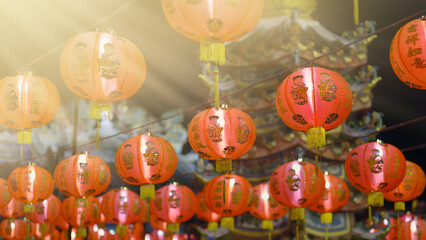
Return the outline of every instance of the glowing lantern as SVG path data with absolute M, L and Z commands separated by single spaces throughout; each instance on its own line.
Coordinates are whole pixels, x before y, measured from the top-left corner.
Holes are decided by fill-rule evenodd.
M 95 197 L 89 196 L 88 199 L 81 198 L 69 197 L 64 200 L 62 204 L 61 212 L 64 220 L 71 224 L 72 226 L 77 228 L 77 237 L 87 237 L 87 227 L 96 223 L 99 218 L 100 214 L 100 207 L 98 202 Z
M 406 168 L 406 161 L 404 156 L 399 149 L 390 144 L 385 144 L 379 141 L 362 144 L 353 149 L 349 154 L 345 162 L 346 175 L 353 186 L 362 192 L 368 193 L 369 215 L 370 223 L 371 221 L 371 206 L 375 206 L 380 207 L 384 205 L 383 192 L 387 192 L 392 190 L 398 186 L 402 182 Z
M 223 107 L 221 108 L 210 108 L 196 115 L 191 121 L 188 128 L 188 136 L 189 142 L 194 151 L 199 154 L 202 158 L 210 160 L 217 160 L 216 165 L 216 170 L 220 172 L 228 172 L 232 170 L 232 160 L 238 159 L 252 148 L 256 138 L 256 128 L 253 121 L 249 115 L 239 109 Z
M 235 41 L 241 38 L 254 29 L 262 15 L 264 3 L 264 0 L 254 1 L 248 1 L 240 0 L 232 1 L 210 0 L 191 1 L 175 0 L 162 0 L 163 11 L 170 25 L 179 33 L 195 41 L 200 41 L 200 57 L 201 61 L 212 61 L 222 65 L 225 63 L 225 47 L 224 42 Z
M 257 218 L 262 219 L 262 228 L 264 229 L 273 230 L 273 220 L 283 217 L 287 213 L 289 209 L 288 207 L 279 203 L 275 200 L 270 192 L 269 185 L 268 183 L 262 183 L 253 187 L 252 200 L 249 210 L 252 215 Z
M 325 131 L 333 129 L 337 127 L 345 121 L 351 110 L 352 106 L 352 93 L 350 87 L 343 77 L 337 73 L 327 69 L 316 67 L 309 67 L 298 70 L 286 77 L 278 89 L 276 99 L 276 108 L 279 115 L 286 125 L 296 130 L 307 132 L 307 146 L 318 148 L 325 146 Z
M 291 220 L 304 220 L 304 208 L 308 207 L 318 202 L 323 196 L 325 189 L 325 182 L 323 173 L 320 171 L 317 173 L 313 164 L 301 161 L 301 159 L 298 161 L 293 161 L 286 163 L 275 170 L 270 179 L 270 191 L 275 200 L 282 204 L 292 208 L 291 215 Z
M 221 215 L 218 214 L 208 209 L 206 202 L 206 200 L 203 192 L 199 192 L 196 196 L 197 196 L 198 204 L 195 210 L 195 212 L 197 216 L 200 220 L 208 222 L 208 230 L 211 231 L 217 231 L 218 229 L 218 223 L 221 219 Z
M 26 72 L 15 76 L 3 78 L 0 82 L 0 91 L 2 94 L 2 104 L 0 104 L 0 123 L 4 126 L 18 130 L 17 141 L 20 144 L 31 144 L 31 129 L 37 127 L 44 125 L 51 121 L 56 115 L 60 106 L 60 98 L 59 93 L 54 84 L 47 79 L 42 77 L 32 75 L 31 72 Z
M 0 215 L 7 218 L 17 218 L 22 216 L 25 214 L 24 211 L 24 204 L 21 202 L 13 198 L 11 198 L 11 199 L 7 205 L 1 208 L 0 209 Z
M 155 200 L 150 202 L 150 208 L 155 216 L 167 222 L 167 230 L 172 233 L 179 233 L 179 223 L 184 222 L 192 218 L 195 213 L 195 208 L 198 203 L 195 195 L 190 188 L 183 185 L 175 184 L 170 184 L 158 189 L 155 193 Z
M 86 152 L 71 156 L 59 162 L 56 167 L 54 173 L 54 179 L 59 190 L 67 196 L 73 196 L 79 198 L 85 196 L 91 196 L 100 194 L 106 190 L 110 182 L 111 176 L 110 170 L 107 164 L 100 158 L 89 154 Z
M 330 175 L 326 172 L 324 177 L 325 181 L 325 191 L 323 197 L 316 204 L 312 205 L 308 208 L 313 211 L 320 212 L 321 214 L 321 223 L 329 224 L 332 223 L 332 212 L 336 212 L 341 210 L 345 206 L 349 199 L 349 189 L 345 181 L 334 175 Z M 328 239 L 328 228 L 326 224 L 325 231 L 325 239 Z
M 416 19 L 409 22 L 399 29 L 392 41 L 390 51 L 390 60 L 393 70 L 401 81 L 412 88 L 422 89 L 426 89 L 426 19 L 423 15 L 422 19 Z
M 52 194 L 49 198 L 40 203 L 35 204 L 35 210 L 32 214 L 27 214 L 27 216 L 30 220 L 31 221 L 36 223 L 41 224 L 40 227 L 41 232 L 45 234 L 49 232 L 49 224 L 53 223 L 60 214 L 61 206 L 61 202 L 59 198 Z
M 146 76 L 146 65 L 143 55 L 137 47 L 130 41 L 113 33 L 101 32 L 86 32 L 76 36 L 69 41 L 63 50 L 60 63 L 61 74 L 66 84 L 71 91 L 82 98 L 90 99 L 90 117 L 94 119 L 98 119 L 98 132 L 99 130 L 99 123 L 102 113 L 106 112 L 109 118 L 110 106 L 110 101 L 115 101 L 127 99 L 136 93 L 142 85 Z
M 224 174 L 211 179 L 209 182 L 204 188 L 205 199 L 207 205 L 210 210 L 219 214 L 222 216 L 221 223 L 221 227 L 233 229 L 234 225 L 234 221 L 233 217 L 248 211 L 251 200 L 252 188 L 251 184 L 243 177 L 233 174 Z
M 135 136 L 127 140 L 121 145 L 117 151 L 115 159 L 115 167 L 118 174 L 125 182 L 134 185 L 141 185 L 140 194 L 141 199 L 155 199 L 155 188 L 153 184 L 158 184 L 167 181 L 175 172 L 177 165 L 177 158 L 176 153 L 172 145 L 168 141 L 161 137 L 157 137 L 150 134 L 140 134 L 142 135 Z
M 425 235 L 426 229 L 426 221 L 424 220 L 419 216 L 411 214 L 407 214 L 407 215 L 402 216 L 400 220 L 401 221 L 400 232 L 400 238 L 406 240 L 422 240 L 426 239 Z
M 10 239 L 25 239 L 25 226 L 24 222 L 20 219 L 13 219 L 9 218 L 2 221 L 0 225 L 0 234 L 3 238 Z
M 5 179 L 1 178 L 0 179 L 0 208 L 1 208 L 7 205 L 11 199 L 12 198 L 8 189 L 7 185 L 7 181 Z
M 34 208 L 33 204 L 39 203 L 43 201 L 48 198 L 51 194 L 53 190 L 53 180 L 51 174 L 45 169 L 35 165 L 34 163 L 30 163 L 27 165 L 21 166 L 13 170 L 10 174 L 8 178 L 8 187 L 9 191 L 13 198 L 26 204 L 24 209 L 26 213 L 30 213 L 34 212 Z
M 102 206 L 102 211 L 104 215 L 107 222 L 112 222 L 117 225 L 116 230 L 117 235 L 127 235 L 126 226 L 127 225 L 135 222 L 145 215 L 146 210 L 144 205 L 137 194 L 131 191 L 126 188 L 122 188 L 108 191 L 103 197 Z

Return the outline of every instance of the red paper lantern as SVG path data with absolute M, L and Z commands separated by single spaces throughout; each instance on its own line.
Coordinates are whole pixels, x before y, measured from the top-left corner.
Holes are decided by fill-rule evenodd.
M 100 194 L 106 190 L 110 182 L 111 176 L 110 170 L 107 164 L 100 158 L 89 154 L 86 152 L 71 156 L 59 162 L 56 167 L 54 173 L 54 179 L 59 190 L 63 193 L 68 196 L 80 197 L 87 196 L 91 196 Z
M 321 213 L 321 223 L 330 224 L 332 223 L 332 212 L 336 212 L 341 210 L 345 206 L 349 199 L 349 189 L 345 181 L 338 177 L 333 175 L 329 175 L 326 171 L 324 176 L 325 182 L 325 191 L 323 197 L 315 204 L 307 208 L 309 209 Z M 326 224 L 325 229 L 325 239 L 328 239 L 328 227 Z
M 405 211 L 405 202 L 410 201 L 420 196 L 423 192 L 425 188 L 426 180 L 425 174 L 423 170 L 416 164 L 410 161 L 406 161 L 406 172 L 404 177 L 401 183 L 394 189 L 388 192 L 383 192 L 384 198 L 388 201 L 394 202 L 395 210 L 400 211 Z
M 231 2 L 227 1 L 213 0 L 203 0 L 194 2 L 177 0 L 162 0 L 163 11 L 170 25 L 179 33 L 195 41 L 200 41 L 200 59 L 203 61 L 212 61 L 222 65 L 225 63 L 225 47 L 224 42 L 235 41 L 241 38 L 254 29 L 262 15 L 264 3 L 264 0 L 254 1 L 235 0 Z
M 0 104 L 0 123 L 6 127 L 16 129 L 18 130 L 17 141 L 20 144 L 31 144 L 31 129 L 37 127 L 44 125 L 51 121 L 56 115 L 60 106 L 60 95 L 54 84 L 44 77 L 34 76 L 30 71 L 14 76 L 4 78 L 0 82 L 0 91 L 2 94 L 2 104 Z
M 127 99 L 136 93 L 142 85 L 146 76 L 146 65 L 143 55 L 137 47 L 130 41 L 113 33 L 103 32 L 86 32 L 78 35 L 71 39 L 64 48 L 61 56 L 60 65 L 61 74 L 67 86 L 72 92 L 81 97 L 91 100 L 90 112 L 90 117 L 96 119 L 101 119 L 101 113 L 106 110 L 109 116 L 110 106 L 109 102 Z
M 167 231 L 167 222 L 164 221 L 160 219 L 156 216 L 154 214 L 150 214 L 150 218 L 149 222 L 151 226 L 154 230 L 161 230 L 165 232 Z
M 49 231 L 49 225 L 55 221 L 56 221 L 56 218 L 60 215 L 61 207 L 61 202 L 59 198 L 52 194 L 49 198 L 40 203 L 35 204 L 35 210 L 32 214 L 27 214 L 27 216 L 30 220 L 31 221 L 42 225 L 40 227 L 43 233 L 48 233 Z
M 216 170 L 220 172 L 228 172 L 232 170 L 232 160 L 238 159 L 245 154 L 252 148 L 256 138 L 256 128 L 253 121 L 249 115 L 239 109 L 223 107 L 221 108 L 210 108 L 196 115 L 191 121 L 188 128 L 188 136 L 189 142 L 194 151 L 204 158 L 210 160 L 217 160 L 216 165 Z
M 422 89 L 426 89 L 426 18 L 424 17 L 421 19 L 416 19 L 409 22 L 399 29 L 392 41 L 390 51 L 390 60 L 393 70 L 401 81 L 412 88 Z
M 291 220 L 304 220 L 304 208 L 305 208 L 317 203 L 323 196 L 325 189 L 325 183 L 324 176 L 321 170 L 316 171 L 316 168 L 313 164 L 299 160 L 300 161 L 293 161 L 286 163 L 275 170 L 270 179 L 270 190 L 273 197 L 280 203 L 292 208 L 291 215 Z
M 59 214 L 55 221 L 54 220 L 54 225 L 60 229 L 60 230 L 67 231 L 69 230 L 69 223 L 66 221 L 65 220 L 63 216 L 61 215 L 63 214 Z M 61 212 L 62 210 L 62 203 L 61 205 Z
M 345 121 L 351 110 L 352 106 L 352 93 L 350 87 L 343 77 L 337 73 L 327 69 L 316 67 L 309 67 L 298 70 L 286 77 L 278 89 L 276 97 L 276 108 L 279 115 L 286 125 L 293 129 L 306 132 L 307 134 L 307 146 L 317 148 L 325 146 L 325 131 L 333 129 L 337 127 Z
M 11 199 L 12 198 L 8 189 L 7 185 L 7 181 L 5 179 L 1 178 L 0 179 L 0 208 L 1 208 L 7 205 Z
M 179 223 L 184 222 L 192 218 L 195 213 L 195 209 L 198 203 L 195 195 L 191 189 L 186 186 L 177 184 L 170 184 L 158 189 L 155 193 L 155 200 L 150 202 L 150 208 L 155 216 L 167 222 L 167 231 L 174 233 L 179 232 Z
M 124 182 L 134 185 L 141 185 L 140 195 L 141 199 L 155 199 L 155 189 L 153 184 L 158 184 L 167 181 L 175 172 L 177 165 L 177 155 L 172 145 L 168 141 L 161 137 L 157 137 L 150 134 L 140 134 L 142 135 L 135 136 L 127 140 L 121 145 L 117 151 L 115 159 L 115 167 L 118 174 Z
M 206 202 L 206 200 L 203 192 L 199 192 L 196 196 L 197 196 L 198 204 L 195 210 L 195 212 L 197 216 L 200 220 L 208 222 L 208 230 L 211 231 L 217 231 L 218 229 L 218 223 L 221 219 L 221 215 L 218 214 L 208 209 Z
M 1 208 L 0 209 L 0 215 L 7 218 L 17 218 L 22 216 L 25 214 L 24 211 L 24 203 L 20 202 L 13 198 L 11 198 L 8 204 Z
M 92 196 L 90 196 L 85 199 L 87 197 L 81 198 L 69 197 L 64 200 L 62 204 L 61 213 L 64 218 L 64 220 L 71 224 L 72 226 L 77 228 L 77 237 L 87 237 L 87 227 L 96 223 L 99 218 L 100 214 L 100 206 L 96 198 Z
M 257 218 L 262 219 L 262 229 L 273 230 L 273 220 L 283 217 L 287 213 L 289 209 L 288 207 L 279 203 L 275 200 L 270 192 L 269 185 L 268 183 L 262 183 L 253 187 L 252 200 L 249 210 L 252 215 Z
M 234 225 L 234 221 L 233 217 L 248 211 L 251 200 L 252 188 L 251 184 L 243 177 L 233 174 L 224 174 L 211 179 L 209 182 L 204 188 L 205 199 L 207 205 L 210 210 L 219 214 L 222 216 L 221 223 L 221 227 L 233 229 Z
M 400 219 L 401 224 L 400 227 L 400 239 L 407 240 L 425 240 L 426 238 L 426 221 L 424 220 L 419 216 L 411 214 L 403 215 Z
M 146 215 L 146 208 L 137 194 L 125 188 L 109 190 L 103 197 L 102 206 L 102 211 L 104 214 L 106 222 L 111 222 L 117 224 L 116 231 L 117 235 L 127 235 L 126 229 L 126 225 L 133 223 L 137 221 Z
M 24 239 L 25 237 L 25 226 L 24 222 L 20 219 L 16 219 L 10 218 L 2 221 L 0 225 L 0 234 L 3 238 L 8 239 Z
M 39 203 L 43 201 L 48 198 L 51 194 L 53 190 L 53 180 L 51 174 L 45 169 L 35 165 L 34 163 L 30 163 L 27 165 L 21 166 L 13 170 L 10 174 L 8 178 L 8 187 L 10 194 L 17 200 L 26 203 L 25 210 L 26 213 L 31 213 L 35 210 L 33 204 Z
M 384 205 L 383 192 L 387 192 L 392 190 L 398 186 L 402 182 L 406 168 L 406 161 L 404 156 L 399 149 L 390 144 L 386 144 L 379 142 L 373 142 L 365 143 L 353 149 L 349 154 L 345 162 L 345 166 L 346 174 L 350 183 L 361 192 L 368 193 L 368 202 L 369 206 L 375 206 L 380 207 Z

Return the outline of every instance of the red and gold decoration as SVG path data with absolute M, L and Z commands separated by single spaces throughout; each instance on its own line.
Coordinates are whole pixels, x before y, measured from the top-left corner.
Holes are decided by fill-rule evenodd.
M 203 192 L 199 192 L 196 196 L 197 196 L 198 204 L 195 210 L 195 212 L 198 218 L 203 221 L 208 222 L 208 230 L 211 231 L 217 231 L 218 229 L 218 223 L 221 219 L 221 215 L 218 214 L 208 209 L 206 202 L 206 200 Z
M 36 165 L 33 163 L 29 163 L 28 165 L 24 165 L 17 168 L 13 170 L 10 174 L 8 178 L 8 187 L 9 191 L 13 198 L 26 204 L 24 209 L 26 213 L 30 213 L 34 212 L 34 204 L 39 203 L 43 201 L 49 197 L 52 193 L 54 185 L 52 175 L 45 169 Z
M 324 68 L 316 67 L 307 67 L 294 72 L 284 79 L 277 92 L 276 99 L 276 108 L 279 115 L 286 125 L 293 129 L 306 132 L 307 136 L 307 146 L 313 148 L 319 148 L 325 146 L 325 131 L 333 129 L 342 124 L 350 113 L 352 106 L 352 93 L 349 85 L 342 76 L 335 72 Z
M 219 214 L 222 216 L 221 223 L 221 227 L 232 229 L 234 228 L 234 218 L 232 217 L 239 215 L 248 211 L 251 200 L 252 188 L 251 184 L 243 177 L 233 174 L 223 174 L 210 180 L 203 190 L 207 206 L 210 210 Z
M 264 4 L 264 0 L 252 1 L 238 0 L 232 1 L 210 0 L 191 1 L 175 0 L 162 0 L 163 11 L 169 24 L 179 33 L 192 40 L 200 42 L 200 60 L 207 62 L 211 61 L 223 66 L 225 62 L 225 47 L 224 42 L 229 42 L 238 40 L 254 29 L 261 17 Z
M 256 128 L 253 121 L 249 115 L 239 109 L 224 107 L 220 108 L 216 107 L 205 110 L 194 117 L 191 121 L 188 128 L 188 136 L 189 142 L 194 151 L 202 158 L 210 160 L 216 160 L 216 171 L 221 172 L 227 172 L 232 171 L 232 161 L 239 158 L 251 150 L 256 138 Z
M 17 144 L 31 144 L 31 129 L 37 127 L 45 125 L 55 117 L 60 107 L 60 96 L 58 91 L 54 84 L 47 79 L 43 77 L 33 75 L 31 72 L 24 72 L 15 76 L 7 77 L 0 81 L 0 93 L 2 96 L 2 104 L 0 104 L 0 123 L 6 127 L 18 130 L 17 139 Z
M 426 221 L 419 216 L 417 215 L 411 214 L 408 214 L 401 216 L 400 220 L 401 224 L 399 233 L 400 235 L 400 239 L 407 240 L 425 240 L 426 238 Z
M 25 223 L 20 219 L 13 219 L 9 218 L 2 221 L 0 225 L 0 236 L 6 239 L 25 239 Z
M 137 194 L 131 191 L 126 188 L 121 188 L 119 189 L 114 189 L 109 191 L 103 196 L 102 205 L 102 211 L 105 217 L 106 222 L 111 222 L 117 225 L 116 228 L 116 233 L 121 236 L 127 235 L 126 225 L 133 223 L 137 221 L 145 221 L 145 219 L 140 219 L 146 215 L 146 207 Z
M 84 152 L 69 157 L 59 162 L 56 167 L 54 173 L 54 177 L 56 185 L 61 192 L 68 196 L 73 196 L 79 198 L 86 196 L 90 196 L 99 195 L 107 189 L 111 179 L 111 174 L 108 166 L 101 158 L 91 155 L 86 152 Z
M 8 204 L 0 208 L 0 215 L 7 218 L 17 218 L 22 216 L 25 214 L 24 211 L 24 203 L 20 202 L 13 198 L 11 198 Z
M 7 181 L 5 179 L 1 178 L 0 179 L 0 208 L 1 208 L 7 205 L 11 199 L 12 198 L 8 189 L 7 185 Z
M 81 198 L 69 197 L 64 200 L 62 204 L 61 213 L 65 220 L 74 227 L 77 228 L 77 237 L 87 237 L 87 227 L 94 224 L 98 221 L 100 214 L 100 206 L 96 198 L 92 196 L 89 196 L 88 199 Z
M 184 222 L 192 218 L 195 213 L 195 209 L 198 203 L 195 195 L 191 189 L 184 185 L 181 185 L 174 183 L 165 186 L 155 191 L 155 199 L 149 203 L 153 214 L 162 220 L 167 222 L 167 229 L 169 233 L 179 233 L 179 223 Z
M 40 203 L 35 204 L 35 210 L 32 214 L 27 214 L 28 219 L 33 222 L 36 223 L 40 224 L 40 232 L 44 235 L 49 233 L 49 225 L 53 223 L 60 214 L 61 208 L 61 202 L 59 198 L 52 194 L 49 198 Z
M 332 224 L 332 212 L 336 212 L 341 210 L 345 206 L 349 199 L 349 189 L 345 181 L 338 177 L 333 175 L 328 174 L 326 171 L 324 175 L 325 183 L 325 191 L 323 197 L 315 204 L 307 208 L 309 209 L 321 213 L 321 223 L 328 224 Z M 325 239 L 328 239 L 328 228 L 326 224 L 325 231 Z
M 283 217 L 287 213 L 289 209 L 288 207 L 279 203 L 275 200 L 270 192 L 269 185 L 268 183 L 262 183 L 253 187 L 252 200 L 249 210 L 252 215 L 257 218 L 262 219 L 262 229 L 273 231 L 273 220 Z M 271 239 L 271 232 L 269 232 L 269 239 Z
M 117 151 L 115 159 L 115 167 L 118 174 L 122 180 L 129 184 L 136 185 L 141 185 L 140 192 L 140 196 L 143 200 L 147 199 L 150 200 L 155 198 L 155 188 L 154 184 L 162 183 L 170 179 L 176 170 L 177 164 L 177 155 L 172 145 L 168 141 L 161 137 L 157 137 L 147 133 L 130 138 L 121 145 Z
M 426 89 L 426 19 L 423 15 L 422 19 L 416 19 L 409 22 L 399 29 L 392 41 L 390 51 L 390 60 L 393 70 L 400 80 L 411 88 Z
M 406 168 L 406 161 L 404 156 L 400 150 L 391 144 L 385 144 L 378 140 L 377 142 L 373 142 L 365 143 L 355 148 L 349 153 L 345 163 L 345 168 L 346 174 L 350 183 L 361 192 L 368 193 L 369 215 L 369 219 L 371 223 L 371 206 L 380 207 L 384 205 L 383 193 L 390 191 L 397 187 L 402 182 Z
M 90 118 L 98 120 L 97 128 L 98 132 L 97 138 L 99 141 L 99 130 L 100 122 L 105 112 L 109 119 L 110 113 L 110 101 L 117 101 L 126 99 L 134 95 L 142 85 L 146 76 L 146 65 L 143 55 L 136 45 L 128 40 L 113 33 L 105 32 L 86 32 L 76 36 L 69 41 L 64 48 L 61 56 L 60 65 L 61 74 L 68 88 L 77 96 L 91 100 L 90 107 Z

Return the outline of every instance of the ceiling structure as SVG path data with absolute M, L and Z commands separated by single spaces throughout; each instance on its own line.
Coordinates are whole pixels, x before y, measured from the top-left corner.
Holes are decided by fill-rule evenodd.
M 4 3 L 0 9 L 0 27 L 2 34 L 2 43 L 0 47 L 0 76 L 4 77 L 17 72 L 23 68 L 32 68 L 37 75 L 45 76 L 56 85 L 60 93 L 63 104 L 68 104 L 76 98 L 64 84 L 59 71 L 59 59 L 64 44 L 76 34 L 99 27 L 108 27 L 114 29 L 117 34 L 130 40 L 143 52 L 147 65 L 147 77 L 144 84 L 138 93 L 129 100 L 129 104 L 141 105 L 155 116 L 159 116 L 164 112 L 172 109 L 189 107 L 212 99 L 207 98 L 209 91 L 207 87 L 198 77 L 201 68 L 198 58 L 198 44 L 180 35 L 169 26 L 162 12 L 161 1 L 144 0 L 134 1 L 120 0 L 30 1 L 21 0 Z M 397 79 L 390 66 L 388 55 L 390 43 L 398 28 L 403 25 L 398 26 L 382 33 L 369 46 L 368 64 L 379 66 L 379 74 L 383 79 L 373 90 L 374 96 L 372 110 L 383 112 L 385 126 L 390 126 L 421 117 L 426 115 L 426 95 L 424 91 L 409 88 Z M 386 26 L 426 8 L 426 2 L 415 0 L 402 1 L 396 0 L 384 0 L 364 1 L 360 0 L 360 20 L 376 20 L 376 30 Z M 337 34 L 354 29 L 352 0 L 322 0 L 317 3 L 316 11 L 312 14 L 312 18 L 319 21 L 324 27 Z M 426 144 L 426 121 L 417 123 L 378 135 L 385 141 L 402 149 Z M 426 165 L 421 163 L 426 153 L 426 148 L 404 152 L 408 160 L 421 164 L 425 170 Z

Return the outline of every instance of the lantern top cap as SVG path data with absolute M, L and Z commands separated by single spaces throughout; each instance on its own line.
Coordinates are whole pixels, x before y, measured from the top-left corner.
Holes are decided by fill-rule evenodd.
M 298 158 L 297 160 L 298 162 L 302 162 L 303 160 L 303 158 Z
M 383 141 L 379 139 L 377 139 L 376 142 L 379 143 L 383 143 Z
M 421 19 L 424 21 L 426 21 L 426 15 L 422 15 Z
M 89 152 L 87 151 L 81 151 L 76 154 L 78 155 L 82 154 L 89 155 Z
M 123 190 L 128 190 L 128 188 L 124 186 L 121 186 L 120 189 Z

